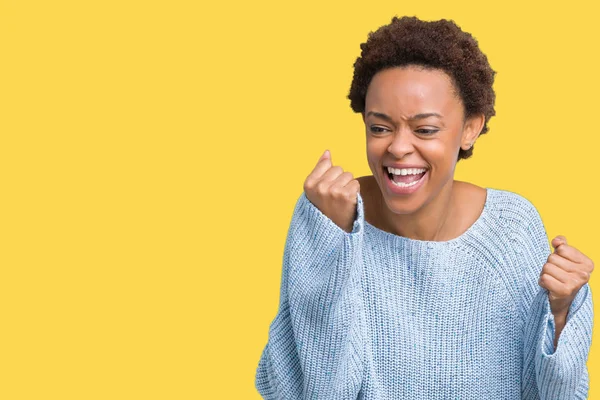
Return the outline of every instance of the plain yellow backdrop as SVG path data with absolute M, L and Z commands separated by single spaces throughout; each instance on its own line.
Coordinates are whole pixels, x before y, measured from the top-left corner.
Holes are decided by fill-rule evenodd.
M 346 100 L 352 76 L 352 66 L 368 33 L 391 21 L 392 16 L 415 15 L 423 19 L 452 19 L 476 37 L 496 72 L 497 114 L 490 123 L 490 132 L 477 140 L 473 158 L 459 162 L 456 178 L 483 186 L 514 191 L 531 200 L 540 212 L 550 237 L 560 234 L 598 263 L 598 144 L 598 8 L 591 2 L 506 2 L 496 6 L 480 1 L 285 2 L 121 1 L 51 1 L 0 0 L 0 399 L 260 399 L 254 387 L 255 371 L 278 305 L 283 247 L 292 212 L 304 179 L 324 150 L 331 149 L 333 162 L 358 176 L 369 174 L 365 153 L 364 124 Z M 591 380 L 590 399 L 600 399 L 600 330 L 596 328 L 588 364 Z M 591 284 L 597 311 L 600 293 L 599 278 L 592 275 Z

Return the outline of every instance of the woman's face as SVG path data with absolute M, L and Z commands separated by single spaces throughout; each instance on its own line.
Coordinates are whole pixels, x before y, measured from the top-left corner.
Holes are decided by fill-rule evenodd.
M 463 104 L 458 96 L 450 78 L 444 71 L 436 69 L 425 69 L 415 66 L 389 68 L 378 72 L 373 78 L 367 90 L 365 112 L 363 116 L 366 129 L 368 163 L 389 209 L 396 214 L 411 214 L 430 202 L 445 188 L 451 189 L 460 146 L 467 150 L 482 128 L 484 115 L 465 121 Z M 411 168 L 407 171 L 396 171 L 396 185 L 389 177 L 388 167 Z

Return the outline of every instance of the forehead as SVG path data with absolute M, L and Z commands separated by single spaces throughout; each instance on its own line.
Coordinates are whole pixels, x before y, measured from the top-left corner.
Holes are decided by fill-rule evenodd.
M 391 68 L 380 71 L 373 77 L 369 85 L 365 99 L 367 111 L 375 110 L 393 115 L 411 115 L 423 112 L 437 112 L 443 115 L 449 115 L 462 110 L 462 105 L 460 99 L 456 94 L 456 90 L 449 75 L 438 69 L 425 69 L 413 66 Z

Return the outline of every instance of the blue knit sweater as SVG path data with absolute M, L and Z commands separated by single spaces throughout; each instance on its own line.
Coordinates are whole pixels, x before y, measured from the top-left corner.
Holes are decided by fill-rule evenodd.
M 589 387 L 586 363 L 591 342 L 593 319 L 592 295 L 588 283 L 581 288 L 571 306 L 556 349 L 554 345 L 555 325 L 546 290 L 538 285 L 539 274 L 551 250 L 539 212 L 526 198 L 508 191 L 488 188 L 483 213 L 465 233 L 450 241 L 423 241 L 406 238 L 383 231 L 365 221 L 362 197 L 358 194 L 357 213 L 352 232 L 345 232 L 329 219 L 302 194 L 295 207 L 284 250 L 279 309 L 269 328 L 268 340 L 258 364 L 255 386 L 264 399 L 407 399 L 586 399 Z

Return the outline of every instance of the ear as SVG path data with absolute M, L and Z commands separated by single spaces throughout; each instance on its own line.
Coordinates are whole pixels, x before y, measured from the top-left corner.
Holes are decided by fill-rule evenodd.
M 482 130 L 485 123 L 485 114 L 477 114 L 472 116 L 466 120 L 463 127 L 463 131 L 461 141 L 461 149 L 467 150 L 472 147 L 472 146 Z

